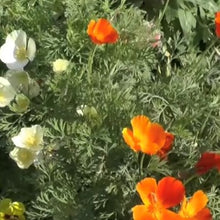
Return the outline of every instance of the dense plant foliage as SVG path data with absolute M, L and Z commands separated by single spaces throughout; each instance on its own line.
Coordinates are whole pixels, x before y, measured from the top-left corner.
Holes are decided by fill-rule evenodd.
M 0 189 L 1 197 L 24 203 L 26 208 L 25 215 L 27 219 L 39 220 L 92 219 L 119 220 L 132 219 L 131 208 L 141 202 L 136 192 L 135 185 L 145 177 L 152 177 L 158 180 L 166 176 L 172 176 L 181 179 L 187 190 L 187 196 L 192 196 L 194 192 L 200 189 L 206 192 L 209 200 L 208 204 L 214 220 L 218 220 L 220 216 L 220 175 L 215 169 L 201 176 L 196 174 L 194 167 L 203 152 L 208 151 L 220 153 L 220 41 L 215 34 L 215 12 L 220 11 L 220 0 L 201 1 L 196 0 L 157 1 L 156 5 L 148 4 L 149 0 L 140 4 L 134 1 L 82 0 L 0 0 L 0 45 L 4 44 L 7 35 L 14 30 L 23 29 L 36 43 L 36 57 L 24 69 L 40 86 L 40 94 L 30 99 L 29 107 L 21 112 L 9 107 L 0 108 Z M 136 153 L 127 146 L 122 137 L 122 129 L 130 126 L 130 120 L 137 115 L 147 115 L 152 121 L 160 124 L 176 137 L 167 159 L 162 160 L 156 155 L 150 156 L 140 152 Z M 27 169 L 20 169 L 9 156 L 9 152 L 15 147 L 12 138 L 19 134 L 20 130 L 25 127 L 30 127 L 37 124 L 44 128 L 44 146 L 35 164 Z M 107 18 L 119 33 L 119 40 L 113 44 L 95 45 L 87 34 L 87 27 L 90 21 L 100 18 Z M 70 61 L 66 71 L 54 73 L 52 65 L 56 59 L 64 59 Z M 1 76 L 5 76 L 8 69 L 2 61 L 0 65 Z M 160 44 L 154 47 L 155 37 L 159 33 L 161 37 Z

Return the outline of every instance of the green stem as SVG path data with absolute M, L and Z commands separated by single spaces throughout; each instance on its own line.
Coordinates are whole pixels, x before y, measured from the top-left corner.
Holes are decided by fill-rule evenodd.
M 161 13 L 158 20 L 158 24 L 160 24 L 162 20 L 163 19 L 169 3 L 169 0 L 167 0 L 163 9 L 162 14 Z
M 89 57 L 88 64 L 88 72 L 87 79 L 90 86 L 91 84 L 91 80 L 92 72 L 93 64 L 94 56 L 98 46 L 96 45 L 94 48 L 94 49 L 90 55 Z
M 142 177 L 143 171 L 143 165 L 145 157 L 145 156 L 144 152 L 141 157 L 140 164 L 139 168 L 140 166 L 140 174 Z
M 197 177 L 199 176 L 195 175 L 197 174 L 193 175 L 187 179 L 184 183 L 184 185 L 186 185 L 192 181 L 190 180 L 192 180 Z

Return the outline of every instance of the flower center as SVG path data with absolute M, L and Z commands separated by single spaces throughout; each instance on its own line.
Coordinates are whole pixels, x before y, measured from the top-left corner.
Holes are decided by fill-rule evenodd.
M 29 136 L 28 138 L 27 136 L 26 143 L 29 147 L 31 147 L 38 145 L 37 144 L 37 139 L 33 136 Z
M 26 48 L 22 47 L 20 48 L 18 48 L 15 53 L 15 55 L 16 59 L 22 61 L 26 59 L 27 59 L 27 52 Z

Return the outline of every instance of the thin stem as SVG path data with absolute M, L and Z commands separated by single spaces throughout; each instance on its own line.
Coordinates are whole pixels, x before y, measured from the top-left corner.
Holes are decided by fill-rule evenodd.
M 160 24 L 162 20 L 163 19 L 169 3 L 169 0 L 167 0 L 163 9 L 162 14 L 161 13 L 158 20 L 158 24 Z
M 94 49 L 90 55 L 89 57 L 88 64 L 88 75 L 87 76 L 88 82 L 91 86 L 91 80 L 92 72 L 93 64 L 94 56 L 98 46 L 96 45 L 94 48 Z

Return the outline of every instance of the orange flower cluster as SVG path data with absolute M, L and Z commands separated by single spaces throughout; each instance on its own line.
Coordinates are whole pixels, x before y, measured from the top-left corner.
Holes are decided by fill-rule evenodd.
M 195 167 L 197 174 L 201 175 L 206 173 L 210 170 L 216 168 L 220 173 L 220 154 L 218 154 L 210 152 L 204 152 L 201 157 L 195 166 Z
M 117 32 L 112 26 L 108 20 L 101 18 L 96 22 L 95 20 L 91 20 L 88 26 L 87 32 L 91 39 L 93 43 L 97 44 L 114 43 L 118 41 L 119 36 Z
M 212 218 L 210 211 L 206 206 L 208 199 L 204 192 L 200 190 L 194 193 L 194 194 L 188 202 L 185 195 L 185 188 L 182 182 L 172 177 L 165 177 L 159 181 L 158 184 L 154 178 L 146 178 L 141 181 L 137 184 L 136 188 L 144 204 L 145 205 L 138 205 L 132 208 L 133 214 L 133 219 L 136 220 L 211 220 Z M 181 204 L 180 210 L 177 214 L 169 209 L 178 205 Z
M 133 131 L 128 128 L 124 128 L 122 132 L 125 141 L 135 152 L 141 151 L 146 154 L 153 155 L 157 154 L 158 155 L 162 158 L 166 157 L 167 152 L 171 149 L 171 146 L 175 137 L 172 134 L 165 131 L 162 126 L 157 123 L 152 123 L 149 119 L 149 118 L 143 115 L 138 115 L 131 120 L 131 123 Z
M 220 11 L 216 13 L 215 15 L 215 19 L 216 31 L 215 29 L 216 35 L 219 39 L 220 37 Z

